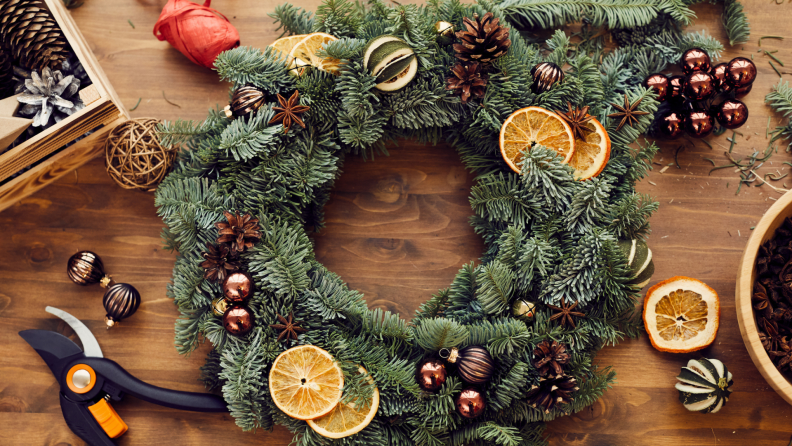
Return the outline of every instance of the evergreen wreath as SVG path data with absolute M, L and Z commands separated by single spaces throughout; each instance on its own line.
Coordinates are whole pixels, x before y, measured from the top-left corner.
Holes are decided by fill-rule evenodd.
M 640 333 L 640 315 L 635 309 L 639 290 L 631 286 L 626 258 L 616 244 L 619 239 L 645 238 L 650 231 L 648 220 L 659 204 L 634 190 L 634 183 L 644 177 L 658 148 L 653 142 L 639 142 L 658 106 L 653 93 L 640 86 L 641 80 L 675 62 L 687 48 L 700 47 L 717 59 L 723 46 L 705 32 L 683 32 L 696 15 L 688 6 L 696 0 L 480 0 L 474 5 L 453 0 L 431 0 L 425 6 L 326 0 L 314 14 L 285 3 L 272 14 L 285 34 L 329 33 L 340 39 L 325 45 L 322 52 L 343 62 L 338 76 L 314 69 L 299 77 L 288 75 L 285 61 L 275 50 L 242 47 L 220 54 L 215 63 L 219 76 L 239 87 L 250 83 L 272 96 L 299 91 L 306 128 L 272 125 L 272 103 L 245 118 L 228 120 L 220 110 L 211 110 L 205 122 L 168 122 L 161 128 L 163 144 L 183 147 L 175 169 L 157 189 L 156 206 L 167 227 L 162 234 L 168 249 L 179 251 L 168 292 L 182 315 L 176 320 L 176 348 L 186 355 L 205 339 L 213 345 L 201 374 L 208 387 L 221 389 L 236 423 L 245 430 L 283 425 L 294 432 L 297 445 L 355 444 L 368 445 L 542 445 L 544 422 L 593 404 L 614 381 L 615 371 L 591 363 L 598 350 Z M 398 314 L 368 309 L 362 296 L 316 261 L 308 231 L 322 228 L 323 207 L 347 155 L 371 156 L 399 137 L 431 143 L 447 140 L 477 177 L 471 192 L 472 226 L 487 244 L 479 265 L 465 264 L 450 285 L 421 306 L 409 323 Z M 287 348 L 268 324 L 291 312 L 305 330 L 294 343 L 316 345 L 331 353 L 345 374 L 344 400 L 368 399 L 373 391 L 357 366 L 364 366 L 380 390 L 380 409 L 372 422 L 358 434 L 336 441 L 319 436 L 304 422 L 288 417 L 274 405 L 268 390 L 268 373 L 274 359 Z M 602 174 L 588 181 L 576 181 L 555 152 L 537 145 L 525 153 L 521 174 L 512 173 L 500 156 L 498 138 L 502 122 L 515 110 L 532 105 L 563 111 L 568 103 L 588 109 L 607 128 L 612 142 L 611 158 Z M 212 310 L 212 300 L 222 295 L 219 284 L 204 279 L 202 252 L 219 237 L 215 224 L 225 221 L 224 211 L 248 213 L 259 219 L 260 238 L 237 259 L 253 277 L 257 291 L 248 304 L 258 323 L 244 336 L 230 336 Z M 459 30 L 463 18 L 489 12 L 512 28 L 510 50 L 491 64 L 485 96 L 463 103 L 445 87 L 455 59 L 451 45 L 438 44 L 433 24 L 443 19 Z M 484 346 L 495 360 L 495 373 L 482 390 L 488 404 L 483 416 L 468 421 L 455 412 L 453 400 L 463 384 L 451 375 L 437 393 L 422 392 L 414 378 L 418 361 L 443 349 Z M 370 39 L 386 33 L 402 37 L 413 49 L 421 66 L 415 80 L 402 91 L 388 95 L 374 89 L 374 79 L 362 65 L 362 49 Z M 555 405 L 549 413 L 528 403 L 529 392 L 540 384 L 533 351 L 547 340 L 566 345 L 564 368 L 578 383 L 571 402 Z M 540 94 L 530 92 L 532 66 L 545 60 L 567 67 L 565 81 Z M 748 38 L 748 25 L 738 1 L 726 0 L 723 21 L 733 42 Z M 611 103 L 621 103 L 625 94 L 648 114 L 617 131 Z M 536 317 L 530 325 L 511 316 L 510 306 L 517 297 L 536 303 Z M 557 29 L 547 41 L 516 30 L 557 27 L 582 21 L 581 31 L 568 35 Z M 563 326 L 552 310 L 568 301 L 578 301 L 576 324 Z M 618 41 L 619 49 L 605 49 L 609 33 Z

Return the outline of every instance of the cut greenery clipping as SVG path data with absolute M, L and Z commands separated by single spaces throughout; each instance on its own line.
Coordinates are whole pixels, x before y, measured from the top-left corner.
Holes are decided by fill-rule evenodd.
M 230 120 L 216 109 L 202 122 L 170 122 L 162 127 L 162 143 L 184 147 L 174 171 L 158 188 L 155 201 L 167 227 L 162 233 L 168 247 L 179 252 L 168 294 L 182 312 L 176 323 L 176 346 L 180 353 L 190 353 L 205 339 L 213 345 L 201 373 L 208 386 L 220 388 L 238 425 L 246 430 L 283 425 L 295 433 L 296 445 L 356 444 L 367 445 L 544 445 L 543 422 L 590 406 L 614 382 L 615 372 L 591 363 L 598 350 L 640 332 L 640 315 L 633 312 L 639 290 L 629 285 L 631 273 L 617 240 L 645 239 L 649 231 L 648 219 L 658 204 L 634 191 L 634 183 L 645 176 L 657 146 L 638 139 L 650 123 L 658 102 L 640 83 L 648 75 L 676 62 L 686 48 L 701 47 L 716 59 L 723 46 L 705 32 L 688 33 L 683 30 L 695 16 L 687 0 L 608 1 L 481 0 L 476 4 L 434 0 L 423 6 L 326 0 L 314 14 L 288 4 L 277 7 L 273 15 L 284 34 L 327 33 L 340 38 L 323 47 L 324 55 L 342 60 L 338 77 L 315 69 L 297 77 L 287 74 L 287 64 L 276 50 L 241 47 L 221 54 L 214 63 L 221 78 L 239 87 L 251 83 L 271 96 L 299 91 L 299 102 L 311 108 L 303 116 L 307 128 L 268 125 L 275 114 L 270 103 L 245 118 Z M 347 155 L 371 156 L 399 137 L 433 143 L 444 140 L 455 146 L 466 166 L 478 175 L 470 196 L 473 227 L 487 242 L 480 263 L 464 265 L 452 283 L 423 304 L 409 323 L 406 316 L 368 309 L 362 296 L 316 261 L 308 231 L 322 228 L 323 208 Z M 381 393 L 376 418 L 361 432 L 337 441 L 318 436 L 305 422 L 289 418 L 271 401 L 267 378 L 272 361 L 287 348 L 271 325 L 290 311 L 306 330 L 295 343 L 321 346 L 337 360 L 345 374 L 344 401 L 365 401 L 373 390 L 357 367 L 365 367 Z M 600 175 L 588 181 L 574 181 L 571 167 L 561 163 L 555 152 L 536 145 L 526 153 L 521 174 L 513 173 L 500 157 L 498 137 L 502 122 L 515 110 L 533 105 L 564 111 L 568 104 L 588 109 L 608 130 L 612 143 L 611 160 Z M 253 275 L 257 291 L 249 302 L 257 324 L 245 337 L 229 336 L 210 304 L 222 294 L 219 285 L 204 279 L 202 251 L 219 236 L 215 225 L 227 210 L 249 213 L 260 220 L 262 240 L 241 254 L 242 269 Z M 509 50 L 491 64 L 485 96 L 464 103 L 445 87 L 455 61 L 452 46 L 439 44 L 433 25 L 442 19 L 460 29 L 463 18 L 489 12 L 512 30 Z M 421 391 L 414 377 L 418 361 L 444 348 L 484 346 L 495 360 L 495 373 L 482 390 L 487 406 L 482 416 L 468 421 L 455 412 L 453 400 L 463 385 L 453 373 L 436 394 Z M 392 95 L 379 91 L 361 59 L 367 41 L 386 33 L 398 36 L 412 47 L 420 68 L 413 82 Z M 536 346 L 548 340 L 565 344 L 570 357 L 563 372 L 578 382 L 570 403 L 555 404 L 550 411 L 532 407 L 528 392 L 541 385 L 533 356 Z M 567 67 L 565 80 L 538 96 L 530 92 L 532 66 L 545 60 Z M 625 94 L 647 114 L 617 131 L 611 103 L 621 103 Z M 583 20 L 582 30 L 570 36 L 558 30 L 545 42 L 529 41 L 517 31 L 525 27 L 552 28 Z M 724 21 L 731 37 L 742 38 L 748 27 L 738 3 L 727 0 Z M 536 316 L 528 324 L 511 316 L 510 308 L 517 298 L 536 303 Z M 562 326 L 552 308 L 577 302 L 575 324 Z M 620 45 L 616 50 L 604 48 L 608 30 Z

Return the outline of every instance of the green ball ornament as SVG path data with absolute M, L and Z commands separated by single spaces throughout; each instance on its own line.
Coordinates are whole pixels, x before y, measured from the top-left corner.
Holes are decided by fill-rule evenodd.
M 535 314 L 535 304 L 524 299 L 518 298 L 512 305 L 511 312 L 512 316 L 518 319 L 527 323 L 533 322 Z
M 655 270 L 652 257 L 652 251 L 643 240 L 632 239 L 634 240 L 622 240 L 618 242 L 618 246 L 624 253 L 627 258 L 631 273 L 632 280 L 628 283 L 639 288 L 645 287 L 649 282 Z
M 451 23 L 444 21 L 437 21 L 434 26 L 434 30 L 437 35 L 437 42 L 442 45 L 450 45 L 454 40 L 454 27 Z

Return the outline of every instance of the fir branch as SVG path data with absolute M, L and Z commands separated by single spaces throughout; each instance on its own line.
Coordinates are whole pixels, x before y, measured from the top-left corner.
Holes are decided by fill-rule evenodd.
M 419 346 L 428 351 L 436 352 L 443 348 L 450 348 L 458 346 L 466 340 L 469 334 L 467 328 L 452 319 L 442 318 L 424 320 L 422 324 L 417 327 L 415 336 Z
M 272 18 L 279 24 L 275 31 L 283 30 L 278 38 L 288 35 L 300 35 L 310 33 L 314 24 L 313 13 L 306 11 L 302 8 L 296 7 L 288 3 L 277 5 L 273 13 L 267 15 Z
M 724 0 L 724 11 L 722 15 L 722 21 L 728 37 L 730 46 L 747 42 L 750 36 L 750 24 L 743 10 L 743 5 L 737 0 Z
M 792 117 L 792 88 L 790 86 L 788 81 L 779 80 L 779 82 L 772 87 L 772 91 L 765 97 L 765 103 L 769 104 L 774 109 L 776 113 L 780 113 L 783 117 L 788 118 Z

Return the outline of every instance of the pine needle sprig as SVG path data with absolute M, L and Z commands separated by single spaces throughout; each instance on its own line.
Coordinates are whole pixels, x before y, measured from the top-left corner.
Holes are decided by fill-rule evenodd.
M 745 14 L 743 5 L 738 0 L 724 0 L 724 10 L 722 16 L 722 21 L 728 37 L 730 46 L 747 42 L 750 36 L 750 24 Z

